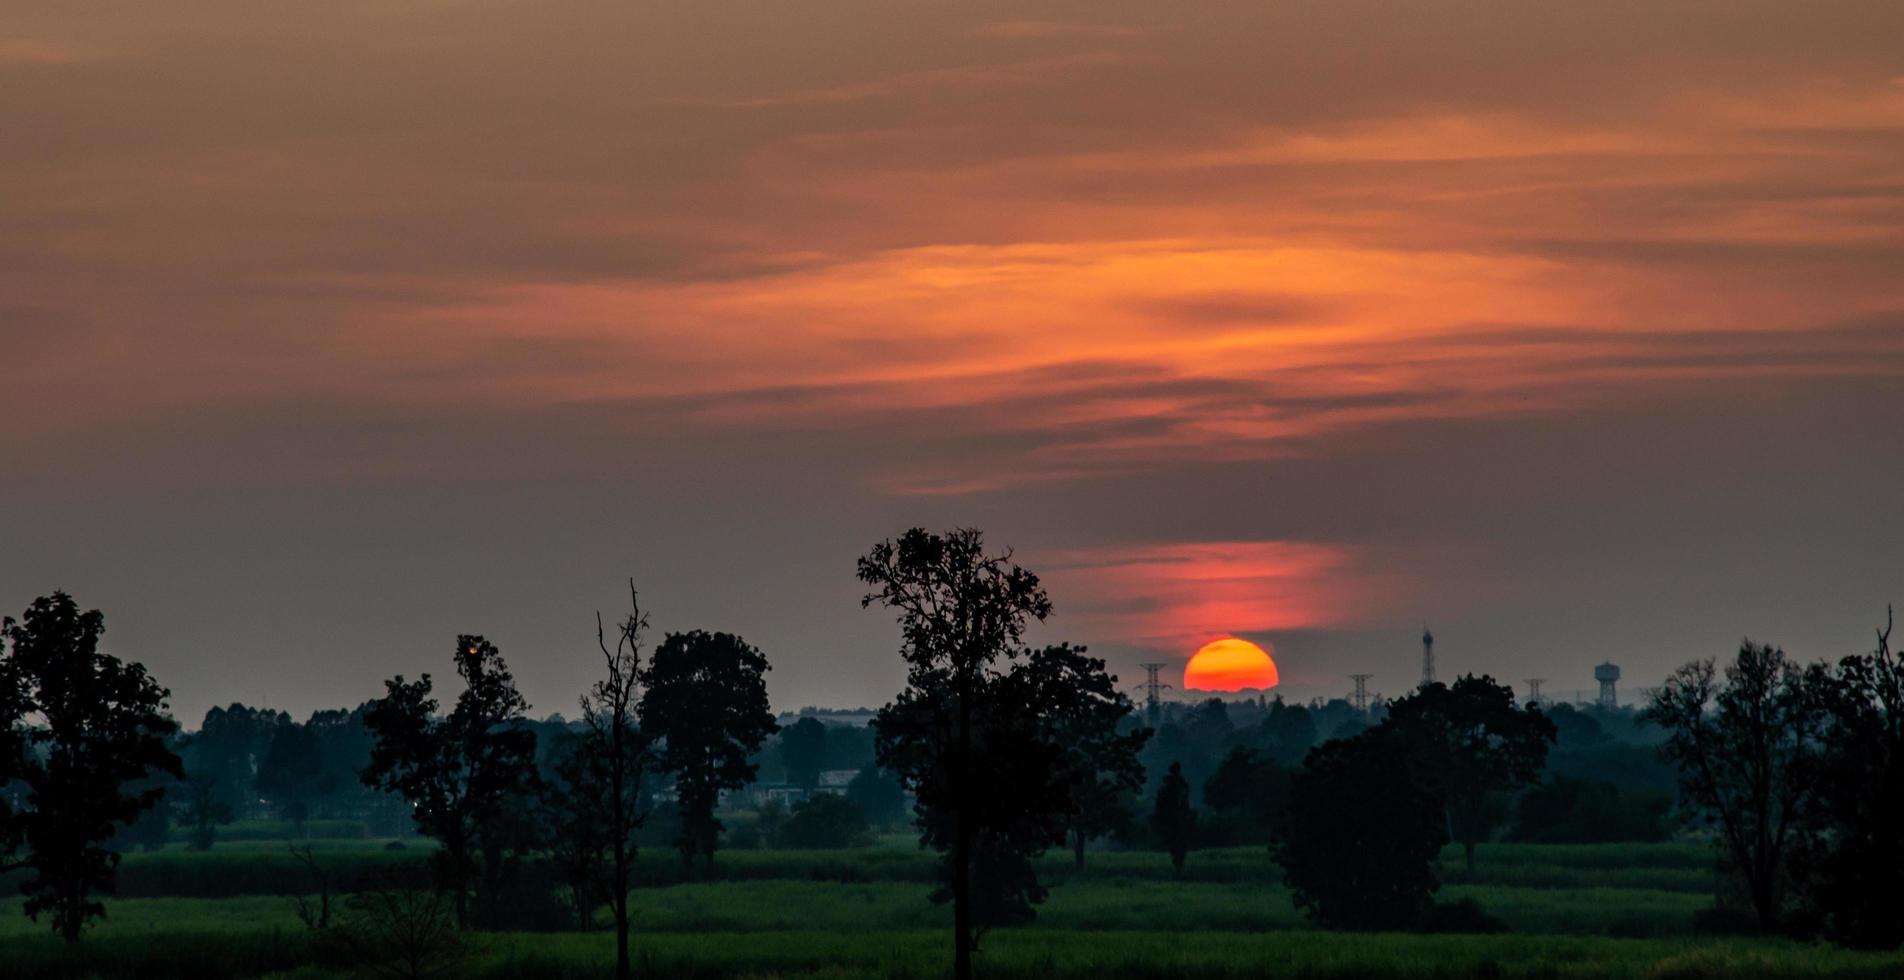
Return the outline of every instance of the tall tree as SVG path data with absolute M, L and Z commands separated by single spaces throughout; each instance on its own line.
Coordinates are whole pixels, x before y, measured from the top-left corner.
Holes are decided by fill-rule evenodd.
M 163 792 L 150 777 L 161 774 L 181 777 L 182 765 L 165 740 L 178 726 L 165 714 L 167 691 L 150 678 L 142 664 L 124 662 L 98 650 L 105 623 L 100 611 L 81 612 L 69 594 L 57 592 L 34 601 L 18 620 L 0 620 L 0 637 L 9 647 L 0 658 L 0 746 L 0 783 L 18 780 L 26 787 L 28 806 L 23 810 L 0 809 L 0 845 L 8 845 L 7 861 L 22 844 L 28 853 L 17 862 L 33 872 L 19 889 L 28 896 L 23 910 L 33 919 L 50 912 L 52 929 L 69 944 L 77 943 L 87 921 L 106 913 L 97 895 L 112 892 L 119 856 L 102 845 L 158 802 Z
M 817 785 L 819 774 L 826 766 L 828 737 L 827 726 L 818 720 L 810 717 L 800 719 L 780 731 L 777 740 L 781 762 L 786 771 L 788 782 L 810 791 Z
M 1817 753 L 1822 719 L 1815 695 L 1815 682 L 1779 648 L 1746 642 L 1725 672 L 1722 686 L 1715 660 L 1696 661 L 1680 667 L 1654 695 L 1643 716 L 1668 732 L 1659 752 L 1679 767 L 1682 798 L 1696 805 L 1718 830 L 1721 842 L 1748 891 L 1761 927 L 1772 930 L 1781 919 L 1791 841 L 1815 795 Z
M 1451 686 L 1434 683 L 1390 704 L 1383 725 L 1398 732 L 1415 753 L 1419 772 L 1444 800 L 1451 835 L 1461 842 L 1468 868 L 1472 871 L 1476 844 L 1490 829 L 1495 810 L 1489 804 L 1495 795 L 1536 783 L 1557 730 L 1535 706 L 1517 709 L 1512 689 L 1485 676 L 1465 675 Z
M 1043 737 L 1063 754 L 1060 765 L 1049 777 L 1064 783 L 1070 798 L 1066 821 L 1077 867 L 1083 867 L 1089 839 L 1121 829 L 1129 820 L 1125 800 L 1143 786 L 1145 773 L 1139 756 L 1152 731 L 1140 725 L 1119 729 L 1134 712 L 1129 697 L 1118 690 L 1116 677 L 1107 673 L 1104 660 L 1087 656 L 1086 648 L 1061 644 L 1033 652 L 1015 674 L 1027 688 L 1023 694 L 1039 718 Z
M 1152 817 L 1152 826 L 1168 852 L 1175 870 L 1181 872 L 1194 836 L 1197 814 L 1191 803 L 1190 785 L 1184 775 L 1181 763 L 1172 761 L 1156 796 Z
M 1411 748 L 1394 728 L 1377 727 L 1351 738 L 1326 742 L 1311 751 L 1303 768 L 1291 777 L 1290 796 L 1271 854 L 1282 867 L 1296 905 L 1323 926 L 1363 930 L 1412 928 L 1429 909 L 1438 883 L 1433 864 L 1448 836 L 1440 795 L 1423 783 Z
M 1029 621 L 1046 619 L 1052 606 L 1036 575 L 1012 563 L 1010 554 L 987 555 L 979 531 L 961 528 L 940 536 L 914 527 L 896 540 L 881 541 L 857 562 L 857 576 L 868 588 L 861 606 L 882 605 L 896 611 L 903 638 L 901 653 L 908 666 L 908 687 L 893 703 L 882 709 L 875 721 L 879 762 L 914 792 L 924 842 L 946 856 L 949 896 L 954 908 L 954 968 L 956 980 L 970 980 L 977 932 L 972 903 L 974 860 L 984 835 L 1012 829 L 1031 807 L 992 790 L 999 774 L 977 765 L 983 736 L 977 730 L 998 683 L 996 663 L 1009 663 L 1024 653 L 1023 635 Z M 1024 730 L 1010 722 L 1011 712 L 998 711 L 999 722 L 986 728 L 999 733 Z M 1016 758 L 1001 753 L 998 761 L 1024 764 L 1026 752 Z
M 316 729 L 287 720 L 277 727 L 259 765 L 255 781 L 258 792 L 273 803 L 282 817 L 289 819 L 298 835 L 303 833 L 312 802 L 323 789 L 323 762 Z
M 600 850 L 602 872 L 597 884 L 610 906 L 615 925 L 618 980 L 628 978 L 631 968 L 629 945 L 631 926 L 629 899 L 638 852 L 637 836 L 648 816 L 644 781 L 654 762 L 651 741 L 641 719 L 642 646 L 648 620 L 630 580 L 631 612 L 618 624 L 616 644 L 608 645 L 601 617 L 597 615 L 598 646 L 603 660 L 603 674 L 579 702 L 584 727 L 569 769 L 561 775 L 580 808 L 580 837 L 568 846 L 586 849 L 592 836 Z
M 527 706 L 497 648 L 479 635 L 460 635 L 454 655 L 455 669 L 466 685 L 448 717 L 438 717 L 429 674 L 412 683 L 398 676 L 386 683 L 386 696 L 371 705 L 363 720 L 374 741 L 370 762 L 360 775 L 366 785 L 397 793 L 410 801 L 419 829 L 442 846 L 433 858 L 440 886 L 452 894 L 459 928 L 469 928 L 469 890 L 477 874 L 477 854 L 485 860 L 481 882 L 492 883 L 500 878 L 500 854 L 494 847 L 509 808 L 533 789 L 536 773 L 535 735 L 522 724 Z
M 742 787 L 753 778 L 757 767 L 748 760 L 778 727 L 769 708 L 764 676 L 770 665 L 760 651 L 733 634 L 696 631 L 668 634 L 657 649 L 645 674 L 640 709 L 643 728 L 659 745 L 657 756 L 660 767 L 674 775 L 681 830 L 676 845 L 689 869 L 697 855 L 711 865 L 722 826 L 715 813 L 721 791 Z
M 186 766 L 193 779 L 209 783 L 212 797 L 236 817 L 251 818 L 257 809 L 254 802 L 259 794 L 255 779 L 277 731 L 291 722 L 288 714 L 234 703 L 223 707 L 215 706 L 207 712 L 198 729 L 185 738 L 182 752 Z
M 1845 657 L 1830 676 L 1819 678 L 1816 687 L 1823 713 L 1816 801 L 1797 840 L 1792 862 L 1806 907 L 1829 938 L 1846 946 L 1893 949 L 1904 942 L 1904 659 L 1890 648 L 1892 621 L 1889 615 L 1872 654 Z

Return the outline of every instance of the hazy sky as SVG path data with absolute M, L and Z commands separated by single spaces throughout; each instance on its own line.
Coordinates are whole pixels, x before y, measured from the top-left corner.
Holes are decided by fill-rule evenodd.
M 1390 694 L 1413 685 L 1423 622 L 1436 630 L 1442 671 L 1547 678 L 1550 693 L 1591 688 L 1591 665 L 1611 657 L 1639 687 L 1692 656 L 1724 655 L 1746 634 L 1812 658 L 1863 651 L 1904 573 L 1904 3 L 1872 2 L 1315 3 L 489 2 L 0 2 L 0 609 L 60 587 L 106 612 L 112 649 L 150 664 L 185 720 L 233 699 L 304 712 L 368 699 L 391 673 L 447 675 L 455 633 L 482 632 L 502 646 L 537 714 L 565 710 L 595 670 L 593 610 L 618 613 L 633 575 L 658 628 L 735 630 L 767 651 L 776 706 L 882 704 L 904 681 L 890 618 L 858 607 L 854 557 L 908 526 L 977 525 L 1047 577 L 1058 613 L 1036 639 L 1089 642 L 1131 684 L 1143 659 L 1176 660 L 1225 632 L 1273 645 L 1291 694 L 1342 693 L 1356 671 Z

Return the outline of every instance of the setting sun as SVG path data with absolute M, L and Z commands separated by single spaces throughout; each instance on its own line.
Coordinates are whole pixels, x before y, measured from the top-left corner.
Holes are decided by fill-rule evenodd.
M 1279 682 L 1278 670 L 1269 653 L 1256 644 L 1239 638 L 1227 637 L 1207 643 L 1195 653 L 1186 666 L 1183 681 L 1186 690 L 1222 691 L 1230 692 L 1248 689 L 1267 689 L 1276 687 Z

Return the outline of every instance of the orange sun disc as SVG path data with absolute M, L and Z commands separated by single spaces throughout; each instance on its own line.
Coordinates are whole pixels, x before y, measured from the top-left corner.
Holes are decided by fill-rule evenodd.
M 1183 681 L 1184 689 L 1191 690 L 1233 692 L 1248 689 L 1268 689 L 1276 687 L 1279 682 L 1278 670 L 1270 654 L 1257 644 L 1239 638 L 1227 637 L 1207 643 L 1195 653 L 1186 666 Z

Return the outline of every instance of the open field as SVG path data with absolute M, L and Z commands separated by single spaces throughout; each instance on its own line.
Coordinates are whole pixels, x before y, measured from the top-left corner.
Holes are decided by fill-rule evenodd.
M 1650 845 L 1484 845 L 1470 874 L 1452 848 L 1444 857 L 1444 899 L 1472 898 L 1511 930 L 1505 935 L 1352 935 L 1308 929 L 1261 848 L 1197 851 L 1181 877 L 1157 853 L 1096 853 L 1079 872 L 1065 855 L 1048 855 L 1040 868 L 1052 891 L 1035 927 L 991 933 L 979 961 L 986 977 L 1498 976 L 1515 977 L 1897 976 L 1904 957 L 1866 955 L 1780 940 L 1699 936 L 1693 915 L 1711 904 L 1710 852 L 1700 843 Z M 648 854 L 644 886 L 636 894 L 639 956 L 651 975 L 699 977 L 930 977 L 944 973 L 948 912 L 928 901 L 931 858 L 898 838 L 870 848 L 836 852 L 732 851 L 720 855 L 717 880 L 680 883 L 672 853 Z M 12 977 L 330 977 L 349 975 L 305 932 L 288 897 L 303 890 L 303 871 L 284 854 L 284 842 L 234 841 L 205 854 L 174 848 L 125 858 L 122 890 L 75 958 L 19 911 L 19 898 L 0 902 L 0 956 Z M 474 941 L 467 973 L 480 977 L 600 977 L 613 959 L 610 937 L 600 933 L 484 934 Z M 427 842 L 314 841 L 321 860 L 342 876 L 395 869 L 423 880 Z

